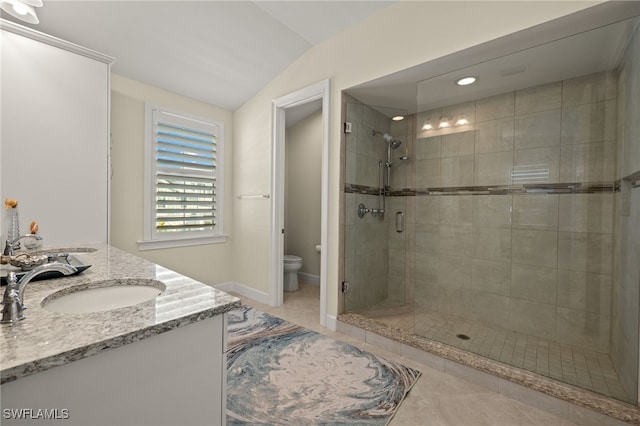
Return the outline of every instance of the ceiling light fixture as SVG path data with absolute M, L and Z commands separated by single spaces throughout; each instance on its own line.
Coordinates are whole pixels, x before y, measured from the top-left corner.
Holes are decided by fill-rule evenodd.
M 469 76 L 468 77 L 464 77 L 457 80 L 456 79 L 456 84 L 459 86 L 467 86 L 477 82 L 478 78 L 477 77 Z
M 469 122 L 466 118 L 464 114 L 460 114 L 459 118 L 458 119 L 455 124 L 456 126 L 460 126 L 469 124 Z
M 0 8 L 9 14 L 25 22 L 33 24 L 38 24 L 39 20 L 36 14 L 34 7 L 39 7 L 43 6 L 42 0 L 0 0 Z
M 397 115 L 391 118 L 393 119 L 391 120 L 396 121 L 401 121 L 405 119 L 406 118 L 402 115 Z
M 445 117 L 441 117 L 440 121 L 438 125 L 438 129 L 439 127 L 440 129 L 450 127 L 450 123 L 448 119 Z

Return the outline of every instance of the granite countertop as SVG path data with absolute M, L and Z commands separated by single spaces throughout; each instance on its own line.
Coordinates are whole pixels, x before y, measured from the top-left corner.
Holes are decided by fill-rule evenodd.
M 240 306 L 240 299 L 173 271 L 110 246 L 102 245 L 79 248 L 63 248 L 58 251 L 68 252 L 92 266 L 75 276 L 29 282 L 24 293 L 25 319 L 13 325 L 0 324 L 0 383 L 4 383 L 121 346 L 189 324 L 222 314 Z M 42 300 L 49 295 L 72 286 L 83 285 L 105 280 L 124 279 L 159 280 L 167 289 L 155 299 L 132 306 L 106 311 L 81 314 L 55 313 L 44 309 L 41 305 Z M 5 285 L 0 290 L 4 292 Z

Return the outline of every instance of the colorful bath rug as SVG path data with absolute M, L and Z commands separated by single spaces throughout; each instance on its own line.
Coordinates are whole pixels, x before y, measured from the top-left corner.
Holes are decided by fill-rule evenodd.
M 227 398 L 227 423 L 231 425 L 249 424 L 256 425 L 384 425 L 389 422 L 405 397 L 420 375 L 419 371 L 386 360 L 347 344 L 249 307 L 244 306 L 228 313 Z

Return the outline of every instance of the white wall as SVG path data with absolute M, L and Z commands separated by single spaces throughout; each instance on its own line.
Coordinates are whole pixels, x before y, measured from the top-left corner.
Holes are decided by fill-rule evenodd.
M 117 75 L 112 74 L 111 81 L 112 182 L 111 197 L 111 241 L 112 245 L 177 271 L 205 283 L 213 285 L 233 280 L 230 242 L 169 249 L 138 251 L 137 241 L 143 240 L 144 123 L 144 103 L 148 101 L 156 105 L 198 116 L 210 118 L 224 123 L 225 139 L 224 159 L 225 163 L 224 190 L 226 196 L 224 210 L 224 228 L 227 233 L 232 227 L 231 201 L 232 187 L 231 161 L 233 150 L 233 116 L 231 112 Z
M 584 9 L 598 3 L 577 1 L 555 2 L 467 2 L 426 1 L 422 2 L 400 2 L 371 17 L 360 24 L 314 47 L 267 85 L 254 97 L 234 113 L 234 159 L 233 174 L 235 193 L 271 193 L 271 104 L 272 100 L 327 78 L 331 79 L 329 178 L 328 275 L 328 313 L 335 316 L 338 311 L 339 250 L 340 226 L 339 212 L 341 191 L 340 186 L 340 94 L 343 89 L 432 60 L 451 53 Z M 269 246 L 271 215 L 271 203 L 250 203 L 234 202 L 233 246 L 234 280 L 267 293 L 269 274 Z
M 322 153 L 322 111 L 318 111 L 295 125 L 287 129 L 285 140 L 285 247 L 285 254 L 300 256 L 303 260 L 302 272 L 316 276 L 320 276 L 320 254 L 314 247 L 321 244 L 321 175 Z

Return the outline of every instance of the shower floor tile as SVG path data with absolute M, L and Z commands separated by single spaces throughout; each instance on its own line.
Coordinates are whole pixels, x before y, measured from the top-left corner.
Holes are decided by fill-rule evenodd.
M 545 339 L 482 325 L 453 316 L 436 313 L 414 313 L 413 306 L 391 306 L 384 302 L 359 314 L 380 321 L 391 327 L 395 328 L 452 346 L 548 377 L 624 401 L 628 401 L 608 354 L 583 349 Z

